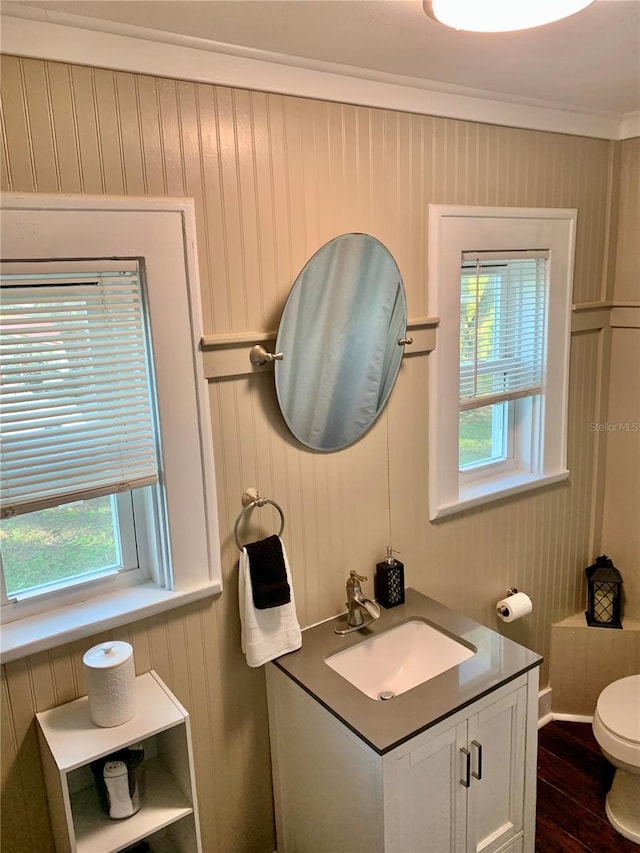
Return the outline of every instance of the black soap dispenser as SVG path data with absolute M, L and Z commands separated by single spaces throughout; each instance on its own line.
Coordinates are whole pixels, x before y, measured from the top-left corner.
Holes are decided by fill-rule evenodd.
M 378 603 L 387 609 L 404 603 L 405 599 L 404 574 L 404 564 L 393 557 L 393 548 L 388 545 L 386 560 L 377 564 L 374 583 L 375 597 Z

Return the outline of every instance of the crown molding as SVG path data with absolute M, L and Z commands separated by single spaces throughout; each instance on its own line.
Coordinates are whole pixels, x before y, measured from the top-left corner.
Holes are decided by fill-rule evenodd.
M 505 126 L 608 139 L 621 139 L 640 134 L 640 113 L 625 117 L 589 114 L 538 101 L 515 102 L 497 94 L 427 81 L 272 53 L 64 13 L 46 11 L 4 2 L 2 8 L 1 53 L 226 86 Z
M 624 116 L 621 122 L 620 133 L 618 138 L 623 140 L 626 139 L 640 137 L 640 112 L 629 113 Z

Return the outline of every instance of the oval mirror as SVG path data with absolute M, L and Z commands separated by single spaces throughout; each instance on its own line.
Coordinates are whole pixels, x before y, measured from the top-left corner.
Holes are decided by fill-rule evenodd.
M 314 450 L 329 451 L 341 449 L 353 443 L 369 429 L 384 408 L 396 380 L 404 349 L 400 341 L 405 337 L 407 320 L 405 291 L 399 269 L 386 247 L 370 235 L 352 233 L 339 236 L 322 246 L 307 263 L 296 280 L 285 305 L 278 331 L 276 349 L 284 354 L 282 361 L 275 362 L 276 392 L 283 416 L 290 430 L 299 441 Z

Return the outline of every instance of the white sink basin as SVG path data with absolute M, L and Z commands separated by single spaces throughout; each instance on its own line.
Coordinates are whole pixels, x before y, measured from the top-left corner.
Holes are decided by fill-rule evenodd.
M 327 665 L 372 699 L 389 699 L 413 688 L 472 657 L 476 651 L 420 620 L 411 620 L 387 631 L 370 638 L 348 649 L 336 653 L 326 659 Z

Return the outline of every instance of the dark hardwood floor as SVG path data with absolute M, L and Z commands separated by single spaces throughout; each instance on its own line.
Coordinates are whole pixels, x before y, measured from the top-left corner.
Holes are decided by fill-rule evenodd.
M 612 851 L 623 853 L 640 853 L 640 846 L 622 837 L 608 822 L 605 811 L 605 800 L 615 770 L 602 755 L 588 723 L 554 721 L 539 730 L 537 814 L 536 853 L 582 853 L 586 851 L 601 853 Z

